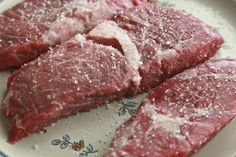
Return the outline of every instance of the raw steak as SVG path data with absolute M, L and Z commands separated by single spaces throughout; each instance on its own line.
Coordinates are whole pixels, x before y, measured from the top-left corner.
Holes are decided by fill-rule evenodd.
M 204 61 L 215 54 L 223 42 L 222 37 L 212 28 L 191 15 L 183 11 L 180 11 L 152 4 L 148 4 L 121 11 L 117 14 L 113 20 L 115 22 L 105 22 L 95 27 L 88 35 L 89 38 L 99 43 L 110 45 L 124 52 L 125 56 L 131 60 L 131 64 L 133 65 L 135 70 L 139 69 L 142 78 L 139 89 L 139 92 L 155 86 L 161 83 L 166 79 L 184 70 Z M 134 42 L 134 47 L 127 47 L 127 43 Z M 125 36 L 124 33 L 119 32 L 126 32 Z
M 221 36 L 208 26 L 184 12 L 176 11 L 172 9 L 164 8 L 163 10 L 171 12 L 170 17 L 166 16 L 162 16 L 163 20 L 163 24 L 167 22 L 166 18 L 171 18 L 174 13 L 180 16 L 179 20 L 172 21 L 176 23 L 180 20 L 185 21 L 186 25 L 181 25 L 184 35 L 188 35 L 192 37 L 191 42 L 186 39 L 176 45 L 183 48 L 181 49 L 170 47 L 162 51 L 158 48 L 152 58 L 148 58 L 148 51 L 142 49 L 137 43 L 129 30 L 119 27 L 120 22 L 110 21 L 106 21 L 96 26 L 86 37 L 100 43 L 111 46 L 100 46 L 104 48 L 96 51 L 103 51 L 107 49 L 114 51 L 120 55 L 120 59 L 115 56 L 111 56 L 115 59 L 111 64 L 108 53 L 110 51 L 106 50 L 106 54 L 101 60 L 92 62 L 93 57 L 97 55 L 93 50 L 96 44 L 91 43 L 87 48 L 76 46 L 78 43 L 71 45 L 71 41 L 41 57 L 38 60 L 26 65 L 20 70 L 11 75 L 9 79 L 8 90 L 5 97 L 3 107 L 5 115 L 12 120 L 12 125 L 9 135 L 9 142 L 14 143 L 23 137 L 35 132 L 62 117 L 66 117 L 77 112 L 90 109 L 123 96 L 127 96 L 134 95 L 149 87 L 152 87 L 178 72 L 205 60 L 214 54 L 222 42 Z M 148 5 L 143 7 L 138 7 L 133 10 L 123 11 L 129 13 L 134 12 L 135 15 L 149 19 L 153 18 L 158 19 L 156 12 L 162 8 L 152 5 Z M 173 27 L 171 23 L 165 27 L 168 28 L 166 34 L 179 35 L 172 33 L 174 28 L 176 32 L 180 31 L 178 27 Z M 138 30 L 146 28 L 136 24 L 138 35 L 145 36 L 145 31 Z M 154 19 L 149 23 L 156 32 L 162 34 L 159 29 L 160 25 L 154 26 Z M 163 44 L 150 42 L 150 48 L 159 47 Z M 149 68 L 146 73 L 143 72 L 144 66 Z M 73 85 L 74 79 L 77 85 L 75 89 Z M 70 56 L 72 47 L 74 56 Z M 189 27 L 193 27 L 193 31 L 189 31 Z M 60 53 L 61 49 L 65 49 L 61 55 Z M 149 84 L 147 78 L 151 78 Z M 149 31 L 146 35 L 151 36 Z M 86 56 L 91 58 L 82 59 Z M 143 80 L 147 82 L 146 86 Z M 150 12 L 153 14 L 145 14 Z M 119 60 L 123 60 L 122 64 Z M 95 81 L 99 78 L 99 82 Z M 84 61 L 81 64 L 80 60 Z
M 76 34 L 80 32 L 82 33 L 87 31 L 102 20 L 111 18 L 113 14 L 122 9 L 128 8 L 146 3 L 146 0 L 92 0 L 53 0 L 55 1 L 47 0 L 26 0 L 0 15 L 0 70 L 4 70 L 10 67 L 17 67 L 33 59 L 34 59 L 42 53 L 46 52 L 49 48 L 69 39 Z
M 117 50 L 111 47 L 95 44 L 86 40 L 82 35 L 77 35 L 76 37 L 63 44 L 59 47 L 41 56 L 36 60 L 30 63 L 25 65 L 19 70 L 14 73 L 9 77 L 8 90 L 5 96 L 3 107 L 4 114 L 11 120 L 11 127 L 9 133 L 8 142 L 13 143 L 43 128 L 56 121 L 60 118 L 67 117 L 80 111 L 88 110 L 102 104 L 110 102 L 112 100 L 120 98 L 125 94 L 130 86 L 133 73 L 128 66 L 122 54 Z
M 198 150 L 210 140 L 227 124 L 235 117 L 236 113 L 236 60 L 226 59 L 219 60 L 212 60 L 193 69 L 184 72 L 167 81 L 151 92 L 144 100 L 136 115 L 118 129 L 112 147 L 104 157 L 186 157 L 190 156 Z

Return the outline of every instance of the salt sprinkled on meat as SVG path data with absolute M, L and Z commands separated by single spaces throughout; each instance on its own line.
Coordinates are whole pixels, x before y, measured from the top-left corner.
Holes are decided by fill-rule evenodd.
M 176 119 L 166 116 L 162 114 L 158 114 L 154 105 L 152 105 L 148 104 L 142 108 L 142 112 L 145 114 L 149 114 L 147 115 L 151 118 L 152 122 L 151 126 L 147 132 L 147 135 L 155 129 L 161 128 L 177 137 L 180 132 L 180 127 L 182 124 L 181 119 Z
M 193 69 L 190 73 L 186 74 L 187 73 L 181 73 L 179 76 L 184 80 L 191 79 L 197 76 L 197 74 L 195 70 Z
M 88 38 L 91 39 L 92 39 L 100 43 L 103 43 L 103 40 L 117 40 L 118 43 L 114 46 L 119 48 L 119 44 L 121 47 L 121 49 L 130 67 L 134 74 L 133 79 L 132 79 L 136 86 L 139 86 L 141 78 L 139 75 L 139 71 L 138 73 L 139 68 L 142 64 L 140 55 L 135 45 L 129 37 L 126 31 L 123 30 L 119 28 L 115 22 L 110 21 L 106 21 L 98 25 L 88 33 Z
M 194 108 L 194 113 L 190 115 L 194 117 L 199 117 L 203 116 L 208 117 L 211 112 L 213 112 L 213 109 L 209 109 L 209 107 L 205 108 Z
M 169 156 L 176 157 L 180 156 L 189 157 L 196 152 L 210 140 L 227 124 L 236 116 L 236 103 L 235 99 L 236 95 L 236 79 L 234 76 L 236 73 L 236 60 L 230 59 L 221 59 L 217 60 L 211 60 L 192 69 L 186 71 L 170 79 L 155 89 L 146 97 L 137 113 L 128 121 L 117 129 L 115 138 L 112 147 L 103 157 L 120 156 L 125 152 L 127 157 L 138 156 L 149 157 L 151 153 L 153 156 L 164 157 Z M 192 73 L 198 74 L 185 79 L 182 77 Z M 226 77 L 230 77 L 230 79 L 222 79 L 222 77 L 213 77 L 218 74 Z M 220 83 L 220 87 L 215 86 Z
M 80 20 L 69 18 L 62 18 L 64 19 L 60 19 L 54 23 L 53 24 L 47 33 L 42 36 L 43 41 L 47 43 L 50 43 L 50 45 L 54 45 L 59 41 L 63 42 L 64 39 L 68 39 L 71 35 L 72 34 L 74 34 L 78 32 L 82 32 L 86 29 L 85 28 L 83 24 Z M 72 32 L 68 34 L 68 29 L 71 29 L 72 31 Z
M 80 111 L 88 110 L 116 99 L 126 96 L 132 95 L 137 93 L 137 86 L 140 93 L 141 92 L 161 83 L 161 82 L 177 73 L 204 61 L 215 53 L 222 41 L 222 39 L 218 33 L 213 31 L 217 37 L 208 36 L 205 29 L 201 26 L 201 21 L 181 12 L 166 8 L 161 8 L 155 5 L 146 6 L 134 8 L 126 10 L 116 15 L 115 22 L 100 23 L 99 27 L 103 24 L 105 28 L 112 30 L 110 34 L 102 28 L 96 27 L 92 31 L 96 32 L 96 29 L 103 30 L 100 39 L 109 39 L 108 41 L 102 40 L 101 44 L 97 44 L 81 35 L 77 35 L 68 41 L 51 50 L 34 61 L 24 65 L 20 70 L 9 78 L 9 87 L 8 92 L 13 91 L 13 96 L 7 97 L 5 102 L 10 104 L 3 104 L 3 109 L 6 116 L 13 121 L 9 134 L 9 142 L 13 143 L 32 133 L 36 132 L 63 117 L 67 117 Z M 207 93 L 208 88 L 196 88 L 197 92 L 190 96 L 185 93 L 182 95 L 178 93 L 181 91 L 187 91 L 196 86 L 191 84 L 191 86 L 177 86 L 176 90 L 171 90 L 167 93 L 168 97 L 163 98 L 167 104 L 161 113 L 157 107 L 156 111 L 159 115 L 165 113 L 168 118 L 181 118 L 186 113 L 198 113 L 194 111 L 188 111 L 188 107 L 195 107 L 190 102 L 203 101 L 209 102 L 213 98 L 218 99 L 213 92 Z M 135 133 L 143 134 L 134 128 L 126 130 L 127 137 L 132 135 L 137 143 L 137 146 L 141 146 L 142 142 Z M 186 32 L 187 40 L 178 45 L 179 39 L 175 38 L 180 30 L 177 26 L 181 26 Z M 17 129 L 14 118 L 19 113 L 24 129 Z M 144 119 L 146 132 L 151 124 L 150 117 L 147 113 Z M 182 20 L 179 24 L 180 19 L 170 22 L 175 14 L 180 14 Z M 184 117 L 183 121 L 196 120 L 204 116 L 196 117 Z M 169 99 L 175 95 L 181 95 L 179 101 Z M 194 20 L 198 24 L 195 28 L 196 32 L 189 31 L 193 26 Z M 201 41 L 205 40 L 205 36 L 209 37 L 206 45 L 202 45 Z M 155 128 L 152 132 L 161 131 L 165 131 L 166 129 Z M 166 134 L 177 140 L 179 138 L 168 132 Z M 144 126 L 137 124 L 136 128 L 141 128 Z M 185 145 L 189 144 L 185 141 L 181 141 Z M 166 28 L 165 34 L 161 31 Z M 180 115 L 175 115 L 176 111 Z M 130 139 L 125 141 L 130 143 Z M 209 46 L 215 43 L 215 46 Z M 151 101 L 151 104 L 157 105 Z M 177 23 L 173 27 L 173 23 Z M 204 97 L 200 96 L 204 93 Z
M 214 29 L 205 24 L 198 19 L 183 11 L 180 11 L 156 5 L 148 4 L 144 6 L 140 6 L 119 12 L 113 19 L 118 25 L 121 28 L 127 31 L 128 35 L 136 46 L 140 54 L 141 60 L 143 64 L 140 67 L 140 73 L 142 78 L 140 86 L 141 90 L 147 88 L 153 87 L 164 81 L 162 76 L 172 76 L 184 70 L 185 64 L 191 67 L 214 55 L 216 51 L 223 42 L 222 37 L 214 31 Z
M 57 121 L 61 117 L 66 117 L 73 114 L 90 109 L 109 102 L 112 100 L 122 97 L 128 90 L 132 77 L 132 73 L 128 67 L 127 68 L 128 63 L 120 52 L 112 47 L 96 44 L 90 41 L 86 40 L 84 36 L 80 35 L 76 35 L 75 37 L 47 53 L 41 56 L 36 60 L 24 66 L 12 76 L 13 80 L 9 80 L 11 85 L 8 90 L 7 96 L 4 102 L 6 103 L 3 107 L 6 116 L 12 119 L 18 114 L 20 115 L 19 122 L 21 121 L 22 129 L 18 129 L 18 125 L 12 120 L 12 129 L 9 135 L 9 141 L 14 142 L 21 139 L 21 138 L 39 130 L 53 122 Z M 117 68 L 115 69 L 111 68 L 114 63 Z M 11 106 L 16 109 L 11 110 Z M 13 104 L 10 102 L 16 102 Z M 16 103 L 18 107 L 14 105 Z
M 84 33 L 88 31 L 97 24 L 107 19 L 110 19 L 118 11 L 122 9 L 130 8 L 137 5 L 141 5 L 148 2 L 144 0 L 137 3 L 131 0 L 122 0 L 118 1 L 108 0 L 97 0 L 93 1 L 85 0 L 55 0 L 50 2 L 46 0 L 37 0 L 33 1 L 29 0 L 25 0 L 14 7 L 4 12 L 0 17 L 0 38 L 3 39 L 0 43 L 1 50 L 0 53 L 0 70 L 4 70 L 10 67 L 17 67 L 36 58 L 41 54 L 46 52 L 51 46 L 53 47 L 69 39 L 78 33 Z

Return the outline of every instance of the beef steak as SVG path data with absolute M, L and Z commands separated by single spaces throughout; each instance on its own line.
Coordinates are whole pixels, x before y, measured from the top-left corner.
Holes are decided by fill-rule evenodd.
M 219 60 L 212 60 L 197 67 L 186 71 L 170 79 L 151 92 L 143 101 L 141 106 L 134 117 L 133 117 L 118 129 L 115 136 L 112 147 L 104 157 L 171 157 L 188 157 L 198 150 L 210 140 L 227 124 L 235 117 L 236 113 L 236 60 L 226 59 L 221 59 Z
M 22 66 L 22 68 L 11 75 L 8 84 L 8 90 L 6 94 L 3 106 L 4 113 L 11 121 L 11 126 L 8 139 L 9 143 L 14 143 L 22 138 L 40 130 L 44 127 L 60 118 L 67 117 L 80 111 L 85 111 L 111 101 L 112 100 L 120 98 L 124 95 L 130 86 L 132 76 L 132 72 L 128 67 L 126 62 L 121 53 L 117 50 L 111 47 L 95 44 L 86 40 L 82 35 L 77 35 L 77 36 L 51 51 L 41 56 L 34 61 L 26 65 Z
M 215 53 L 223 41 L 220 35 L 211 28 L 197 19 L 189 15 L 184 12 L 152 5 L 147 5 L 142 7 L 138 7 L 122 12 L 136 15 L 143 18 L 142 24 L 146 22 L 147 27 L 140 24 L 134 24 L 137 28 L 137 33 L 141 36 L 146 36 L 143 40 L 148 50 L 139 45 L 138 35 L 122 26 L 118 19 L 121 13 L 117 15 L 114 21 L 105 21 L 98 25 L 87 34 L 86 37 L 104 45 L 96 44 L 83 38 L 84 44 L 81 45 L 82 36 L 78 35 L 74 38 L 49 52 L 41 56 L 37 60 L 27 64 L 9 77 L 8 90 L 5 97 L 3 107 L 5 115 L 13 122 L 9 134 L 9 142 L 13 143 L 30 134 L 35 132 L 62 117 L 66 117 L 77 112 L 90 109 L 123 96 L 130 96 L 161 83 L 163 81 L 179 72 L 204 61 Z M 163 48 L 163 44 L 151 42 L 154 37 L 149 33 L 158 33 L 167 36 L 169 33 L 175 40 L 177 35 L 173 29 L 180 31 L 178 27 L 172 27 L 173 23 L 177 23 L 180 21 L 185 22 L 185 25 L 180 25 L 183 32 L 183 36 L 190 36 L 192 38 L 180 41 L 171 47 Z M 159 16 L 165 25 L 167 32 L 162 33 L 159 29 L 160 25 L 154 23 L 159 17 L 158 11 L 164 11 L 170 14 Z M 175 14 L 179 15 L 178 20 L 174 20 L 171 25 L 167 21 L 173 18 Z M 124 17 L 123 20 L 128 19 L 137 19 L 137 17 L 127 18 Z M 153 50 L 152 56 L 148 57 L 151 50 Z M 194 31 L 189 31 L 190 27 Z M 147 41 L 151 41 L 149 46 Z M 104 54 L 101 59 L 100 54 Z M 146 30 L 140 31 L 145 28 Z
M 49 0 L 25 0 L 14 7 L 8 10 L 1 15 L 0 16 L 0 70 L 4 70 L 10 67 L 18 67 L 25 63 L 34 59 L 42 53 L 46 52 L 49 48 L 69 39 L 79 32 L 82 33 L 90 29 L 95 25 L 105 19 L 111 18 L 113 14 L 122 9 L 128 8 L 146 3 L 146 0 L 121 0 L 117 1 L 113 0 L 56 0 L 53 1 Z
M 120 11 L 118 14 L 116 14 L 113 20 L 116 24 L 110 24 L 114 26 L 109 28 L 109 23 L 107 21 L 95 27 L 88 35 L 89 38 L 99 43 L 110 45 L 124 52 L 125 56 L 131 59 L 140 65 L 139 70 L 142 78 L 139 89 L 139 92 L 154 87 L 162 82 L 166 79 L 184 70 L 204 61 L 215 54 L 223 42 L 222 37 L 211 27 L 184 11 L 175 10 L 171 8 L 161 7 L 154 4 L 147 4 Z M 128 41 L 124 42 L 124 36 L 116 31 L 120 29 L 124 31 L 137 48 L 128 48 L 127 45 Z M 135 54 L 135 56 L 140 56 L 135 58 L 130 54 Z

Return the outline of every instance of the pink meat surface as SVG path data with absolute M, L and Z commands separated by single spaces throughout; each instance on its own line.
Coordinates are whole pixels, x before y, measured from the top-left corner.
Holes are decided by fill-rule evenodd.
M 76 37 L 49 52 L 44 54 L 34 61 L 25 65 L 19 70 L 14 73 L 9 77 L 8 90 L 5 96 L 3 107 L 4 114 L 11 120 L 11 127 L 9 133 L 8 142 L 13 143 L 35 132 L 36 132 L 61 118 L 75 114 L 80 111 L 85 111 L 111 101 L 112 100 L 120 98 L 125 94 L 130 86 L 132 74 L 125 60 L 119 51 L 111 47 L 95 44 L 86 40 L 82 35 L 77 35 Z
M 236 113 L 236 60 L 226 59 L 222 59 L 218 60 L 213 60 L 177 75 L 164 83 L 154 90 L 144 99 L 142 104 L 134 117 L 133 117 L 118 129 L 115 136 L 112 147 L 104 157 L 186 157 L 190 156 L 197 151 L 210 140 L 226 125 L 235 117 Z
M 142 78 L 139 91 L 142 91 L 155 86 L 161 83 L 166 79 L 184 70 L 204 61 L 215 54 L 223 42 L 222 37 L 211 27 L 184 11 L 175 10 L 171 8 L 163 7 L 153 4 L 144 5 L 135 7 L 121 11 L 117 14 L 113 20 L 117 23 L 117 27 L 122 28 L 127 34 L 136 47 L 131 49 L 131 51 L 137 50 L 136 57 L 138 54 L 141 62 L 139 69 Z M 88 37 L 102 44 L 111 45 L 122 51 L 126 54 L 131 54 L 128 52 L 127 42 L 122 42 L 123 38 L 115 27 L 99 27 L 98 24 L 96 31 L 92 30 Z
M 147 20 L 148 25 L 161 34 L 160 25 L 154 25 L 149 18 L 159 19 L 158 10 L 170 11 L 170 15 L 162 16 L 163 24 L 167 22 L 166 18 L 170 18 L 176 14 L 180 15 L 179 20 L 174 20 L 175 24 L 179 21 L 192 21 L 181 26 L 182 31 L 193 38 L 184 40 L 184 45 L 180 40 L 176 47 L 183 47 L 180 50 L 176 48 L 170 47 L 162 51 L 158 49 L 155 51 L 153 57 L 147 58 L 149 50 L 141 49 L 132 32 L 122 27 L 119 27 L 121 22 L 109 21 L 102 22 L 89 32 L 86 37 L 104 45 L 98 45 L 93 42 L 82 39 L 89 43 L 87 47 L 78 46 L 80 42 L 73 39 L 70 41 L 42 56 L 37 60 L 27 64 L 9 77 L 8 89 L 5 96 L 3 106 L 4 113 L 12 122 L 8 141 L 12 143 L 39 130 L 62 117 L 66 117 L 77 112 L 87 110 L 121 97 L 133 95 L 161 83 L 164 80 L 177 73 L 205 60 L 216 52 L 223 40 L 214 30 L 197 19 L 181 11 L 177 11 L 167 8 L 163 8 L 153 5 L 149 5 L 142 7 L 138 7 L 132 10 L 122 11 L 132 14 L 142 17 Z M 151 32 L 138 30 L 144 27 L 135 24 L 138 34 L 141 36 L 149 35 L 144 41 L 152 40 Z M 180 29 L 173 24 L 166 25 L 167 34 L 178 35 L 173 33 L 175 28 L 177 33 Z M 163 44 L 150 42 L 150 48 L 154 49 L 159 47 Z M 100 58 L 99 54 L 104 52 L 104 58 Z M 199 33 L 189 31 L 190 27 Z M 146 73 L 142 72 L 145 66 L 147 69 Z M 118 57 L 113 55 L 115 50 Z M 77 84 L 76 89 L 72 84 Z M 111 62 L 110 58 L 115 60 Z M 135 16 L 131 18 L 137 19 Z M 89 57 L 84 59 L 82 57 Z M 82 38 L 79 34 L 78 37 Z M 143 42 L 148 46 L 146 42 Z
M 14 7 L 8 10 L 1 15 L 0 16 L 0 70 L 4 70 L 11 67 L 17 67 L 34 59 L 42 53 L 46 52 L 49 48 L 69 39 L 76 34 L 85 32 L 92 28 L 95 25 L 105 19 L 111 18 L 113 14 L 119 10 L 128 8 L 146 3 L 146 0 L 121 0 L 117 1 L 113 0 L 63 0 L 25 0 Z

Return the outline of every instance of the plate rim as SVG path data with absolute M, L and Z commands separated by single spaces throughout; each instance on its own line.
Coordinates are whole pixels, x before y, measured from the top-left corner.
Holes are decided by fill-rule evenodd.
M 0 157 L 9 157 L 11 156 L 7 155 L 8 154 L 4 152 L 3 149 L 0 148 Z M 4 2 L 6 0 L 0 0 L 0 4 Z M 236 0 L 232 0 L 232 1 L 236 3 Z M 236 156 L 233 155 L 233 157 L 236 157 Z

